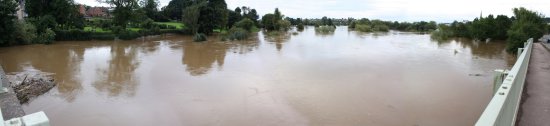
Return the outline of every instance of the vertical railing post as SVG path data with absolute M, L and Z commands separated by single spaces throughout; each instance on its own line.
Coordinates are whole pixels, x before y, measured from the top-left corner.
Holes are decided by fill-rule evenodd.
M 495 69 L 495 73 L 493 87 L 493 96 L 497 92 L 499 87 L 501 86 L 505 78 L 508 74 L 508 70 L 497 69 L 496 71 Z

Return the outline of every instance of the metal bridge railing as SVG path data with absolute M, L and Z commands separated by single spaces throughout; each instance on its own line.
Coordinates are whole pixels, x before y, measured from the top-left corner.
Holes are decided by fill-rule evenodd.
M 532 50 L 533 40 L 532 38 L 526 41 L 523 48 L 518 49 L 518 58 L 515 64 L 511 70 L 507 71 L 507 74 L 505 78 L 500 78 L 504 80 L 495 80 L 495 87 L 498 87 L 498 89 L 495 88 L 495 94 L 475 125 L 476 126 L 514 126 L 516 121 L 516 117 L 520 103 L 526 75 L 531 54 Z M 502 82 L 499 86 L 498 82 Z

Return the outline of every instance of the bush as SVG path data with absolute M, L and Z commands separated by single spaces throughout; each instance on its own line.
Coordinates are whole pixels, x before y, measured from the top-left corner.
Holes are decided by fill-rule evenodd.
M 205 34 L 201 33 L 196 33 L 193 38 L 193 41 L 198 42 L 206 41 L 207 40 L 207 36 Z
M 111 31 L 115 34 L 118 34 L 122 32 L 123 31 L 124 31 L 123 27 L 119 26 L 115 26 L 111 27 Z
M 276 26 L 280 29 L 277 30 L 285 31 L 289 30 L 291 26 L 291 23 L 287 20 L 279 20 L 276 25 L 278 25 Z
M 380 25 L 374 25 L 373 27 L 373 31 L 388 32 L 389 31 L 389 27 L 388 26 L 383 24 L 378 24 Z
M 137 32 L 129 30 L 125 30 L 121 31 L 118 35 L 119 39 L 126 40 L 130 40 L 138 38 L 142 36 L 142 35 Z
M 56 33 L 55 40 L 61 41 L 78 40 L 76 41 L 91 40 L 114 40 L 116 36 L 115 34 L 108 32 L 89 32 L 77 29 L 73 29 L 71 30 L 61 30 L 55 31 Z
M 320 26 L 315 28 L 316 32 L 320 32 L 327 33 L 334 32 L 335 31 L 335 27 L 334 26 L 330 26 L 326 25 L 324 26 Z
M 254 26 L 256 24 L 253 21 L 247 18 L 245 18 L 240 21 L 235 23 L 234 27 L 239 28 L 241 28 L 250 32 Z
M 356 24 L 355 26 L 355 30 L 363 32 L 372 32 L 373 31 L 371 27 L 369 25 L 363 24 Z
M 54 31 L 49 28 L 47 28 L 43 33 L 37 34 L 39 35 L 35 38 L 34 42 L 36 43 L 51 44 L 55 39 L 55 37 L 56 33 Z
M 246 30 L 242 28 L 238 28 L 234 27 L 229 30 L 229 34 L 227 36 L 228 39 L 231 40 L 243 40 L 247 39 L 249 35 L 249 31 Z
M 296 27 L 298 31 L 303 31 L 304 29 L 304 25 L 301 23 L 296 26 Z
M 14 32 L 15 38 L 19 45 L 20 44 L 32 44 L 33 40 L 35 40 L 37 36 L 35 35 L 37 34 L 36 29 L 34 25 L 30 23 L 21 21 L 17 21 L 16 20 L 15 25 L 16 28 Z

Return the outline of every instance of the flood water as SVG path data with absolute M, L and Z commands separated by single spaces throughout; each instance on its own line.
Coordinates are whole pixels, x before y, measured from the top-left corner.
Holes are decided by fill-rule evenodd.
M 505 42 L 474 42 L 463 39 L 457 39 L 439 42 L 431 39 L 428 34 L 422 34 L 392 31 L 388 33 L 362 33 L 349 30 L 345 27 L 338 27 L 334 33 L 317 33 L 311 26 L 301 33 L 276 36 L 268 36 L 261 32 L 247 41 L 223 42 L 214 37 L 210 37 L 210 41 L 202 43 L 193 43 L 190 36 L 166 35 L 128 41 L 82 41 L 56 42 L 52 45 L 31 45 L 0 48 L 0 63 L 8 73 L 34 70 L 55 73 L 54 78 L 58 85 L 48 93 L 37 98 L 24 105 L 24 110 L 28 113 L 44 111 L 54 126 L 140 125 L 146 126 L 155 125 L 172 126 L 176 125 L 195 126 L 215 125 L 248 126 L 299 126 L 303 125 L 352 126 L 460 126 L 473 125 L 491 99 L 493 70 L 511 67 L 514 58 L 505 53 Z

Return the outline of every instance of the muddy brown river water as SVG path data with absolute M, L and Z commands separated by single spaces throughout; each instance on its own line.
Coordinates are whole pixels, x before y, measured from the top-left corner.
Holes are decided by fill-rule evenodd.
M 491 98 L 493 70 L 507 68 L 512 65 L 514 59 L 505 52 L 505 42 L 475 42 L 464 39 L 456 39 L 438 42 L 430 39 L 429 34 L 422 34 L 392 31 L 388 33 L 361 33 L 349 30 L 345 27 L 338 27 L 334 33 L 317 33 L 311 26 L 301 33 L 276 36 L 268 36 L 261 32 L 247 41 L 223 42 L 215 37 L 210 37 L 210 41 L 201 43 L 192 42 L 190 36 L 168 35 L 151 37 L 129 41 L 78 41 L 56 42 L 51 45 L 31 45 L 0 48 L 0 63 L 8 73 L 35 70 L 53 73 L 58 86 L 46 94 L 31 101 L 23 107 L 27 113 L 45 111 L 53 126 L 83 126 L 114 125 L 149 126 L 153 125 L 172 126 L 176 125 L 193 126 L 216 126 L 220 125 L 239 126 L 299 126 L 303 125 L 350 126 L 460 126 L 473 125 Z

